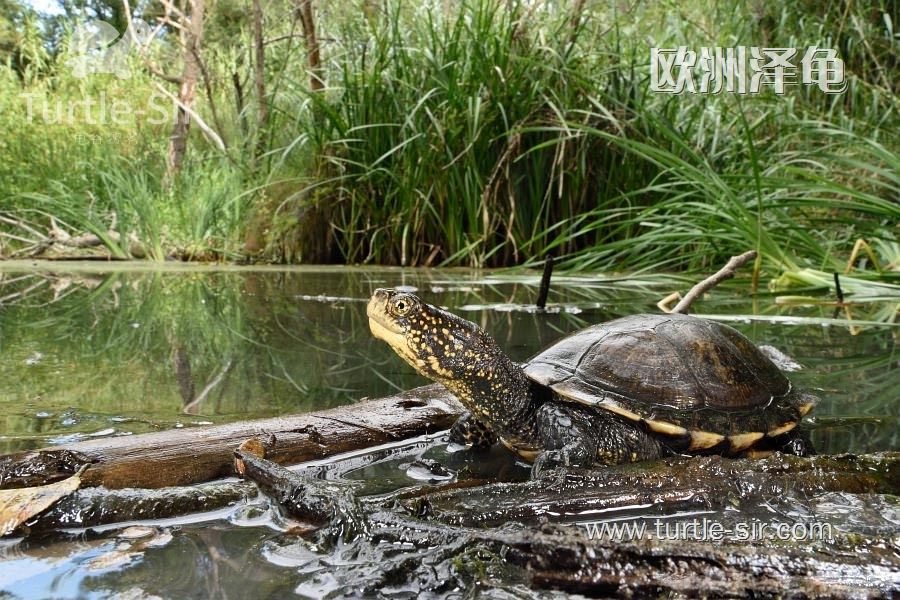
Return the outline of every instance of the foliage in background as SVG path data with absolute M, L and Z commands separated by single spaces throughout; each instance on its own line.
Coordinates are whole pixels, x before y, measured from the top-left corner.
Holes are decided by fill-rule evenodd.
M 197 109 L 227 145 L 219 152 L 195 127 L 185 170 L 173 183 L 163 180 L 167 125 L 152 125 L 146 112 L 117 127 L 89 125 L 82 117 L 57 126 L 25 118 L 21 93 L 66 102 L 102 93 L 144 110 L 159 84 L 135 58 L 133 79 L 120 81 L 107 74 L 75 80 L 64 66 L 65 51 L 44 51 L 54 44 L 12 44 L 27 61 L 10 54 L 0 74 L 0 124 L 8 134 L 0 143 L 0 214 L 47 229 L 51 215 L 65 220 L 74 231 L 118 231 L 120 240 L 138 239 L 148 257 L 223 258 L 289 262 L 358 262 L 415 265 L 505 266 L 536 263 L 552 252 L 565 268 L 615 270 L 706 269 L 749 247 L 759 249 L 771 274 L 807 266 L 828 271 L 843 267 L 858 237 L 881 249 L 893 247 L 900 213 L 900 160 L 898 156 L 897 36 L 891 2 L 748 2 L 726 8 L 711 0 L 652 3 L 511 2 L 496 0 L 415 3 L 396 0 L 317 4 L 316 24 L 321 42 L 323 90 L 311 90 L 302 27 L 294 6 L 274 0 L 265 5 L 265 102 L 270 114 L 261 129 L 254 89 L 250 3 L 224 0 L 208 7 L 204 54 L 206 71 Z M 649 93 L 649 48 L 679 46 L 836 47 L 847 65 L 848 90 L 830 96 L 813 87 L 793 86 L 784 96 L 670 95 Z M 161 35 L 152 46 L 156 62 L 176 61 L 179 54 L 172 36 Z M 897 271 L 896 257 L 881 256 L 882 277 Z M 13 252 L 22 243 L 6 237 L 0 251 Z M 154 4 L 141 8 L 150 21 Z

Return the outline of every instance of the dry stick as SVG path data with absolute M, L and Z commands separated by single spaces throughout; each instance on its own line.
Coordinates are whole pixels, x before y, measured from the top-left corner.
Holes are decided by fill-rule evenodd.
M 40 238 L 44 237 L 41 233 L 22 220 L 16 219 L 11 218 L 0 215 L 0 222 L 15 226 L 28 232 Z
M 206 398 L 212 391 L 215 387 L 219 385 L 231 369 L 233 365 L 233 359 L 229 359 L 218 374 L 214 377 L 196 397 L 183 407 L 182 412 L 186 414 L 193 414 L 192 411 L 196 409 Z
M 547 255 L 540 284 L 539 293 L 536 303 L 537 308 L 542 310 L 545 309 L 550 287 L 550 282 L 554 265 L 554 259 L 552 255 Z
M 752 250 L 733 257 L 719 271 L 692 287 L 670 312 L 675 313 L 687 314 L 690 307 L 699 297 L 726 279 L 733 277 L 737 269 L 754 259 L 757 255 L 756 251 Z
M 838 303 L 841 304 L 844 302 L 844 297 L 839 278 L 839 274 L 837 272 L 833 272 L 833 277 L 835 285 L 835 291 Z
M 202 118 L 198 113 L 188 106 L 174 95 L 161 86 L 158 82 L 154 82 L 155 87 L 164 95 L 183 110 L 196 122 L 198 126 L 205 135 L 209 141 L 215 145 L 217 149 L 223 152 L 226 150 L 225 145 L 222 139 Z

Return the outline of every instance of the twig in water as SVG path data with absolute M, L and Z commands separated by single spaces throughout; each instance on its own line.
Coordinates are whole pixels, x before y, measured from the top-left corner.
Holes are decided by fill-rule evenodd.
M 220 371 L 206 386 L 196 397 L 183 407 L 182 412 L 186 414 L 195 414 L 198 406 L 202 403 L 215 387 L 219 385 L 232 368 L 233 364 L 233 359 L 229 359 Z
M 666 307 L 666 302 L 671 300 L 678 296 L 670 295 L 657 305 L 665 312 L 687 314 L 690 307 L 697 298 L 723 281 L 734 276 L 736 270 L 755 258 L 757 255 L 756 251 L 752 250 L 739 255 L 734 256 L 716 273 L 700 282 L 690 289 L 678 303 L 669 311 Z
M 839 274 L 836 272 L 834 272 L 833 275 L 835 286 L 835 290 L 838 303 L 841 304 L 844 302 L 844 298 L 839 278 Z
M 537 308 L 541 310 L 545 309 L 548 296 L 551 278 L 554 264 L 554 260 L 552 255 L 548 255 L 546 258 L 540 285 L 539 294 L 536 303 Z

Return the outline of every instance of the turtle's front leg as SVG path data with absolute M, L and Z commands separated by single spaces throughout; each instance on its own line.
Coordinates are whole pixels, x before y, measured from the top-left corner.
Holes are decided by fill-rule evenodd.
M 551 402 L 541 407 L 536 414 L 537 430 L 545 449 L 535 462 L 532 471 L 532 477 L 542 477 L 550 471 L 570 467 L 588 467 L 596 465 L 609 465 L 658 458 L 668 453 L 663 445 L 654 437 L 635 425 L 628 423 L 612 414 L 602 410 L 582 408 L 571 405 Z
M 449 438 L 449 442 L 465 445 L 469 445 L 473 448 L 486 448 L 491 446 L 498 441 L 497 435 L 485 424 L 477 419 L 470 413 L 464 413 L 450 429 Z
M 591 415 L 577 408 L 551 402 L 540 407 L 536 414 L 536 427 L 541 446 L 545 449 L 536 459 L 532 468 L 532 477 L 536 478 L 545 477 L 554 472 L 563 473 L 569 467 L 588 467 L 595 463 L 598 439 L 591 420 Z

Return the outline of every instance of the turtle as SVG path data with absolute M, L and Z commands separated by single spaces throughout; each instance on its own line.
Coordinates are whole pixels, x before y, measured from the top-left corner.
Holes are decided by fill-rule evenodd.
M 420 374 L 444 385 L 466 409 L 449 431 L 450 442 L 481 449 L 499 442 L 531 464 L 534 478 L 571 467 L 591 467 L 654 459 L 674 455 L 717 454 L 739 458 L 780 450 L 803 455 L 813 450 L 796 426 L 818 401 L 815 395 L 795 388 L 774 363 L 744 335 L 726 325 L 688 314 L 636 314 L 587 327 L 557 341 L 521 365 L 510 359 L 483 328 L 401 289 L 376 289 L 366 307 L 371 334 L 384 341 Z

